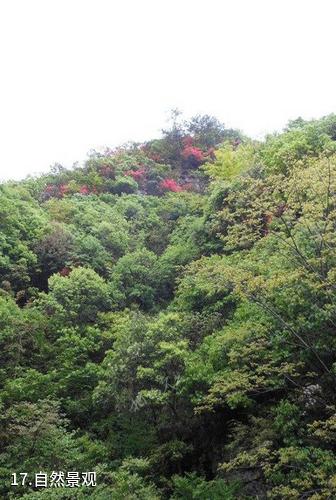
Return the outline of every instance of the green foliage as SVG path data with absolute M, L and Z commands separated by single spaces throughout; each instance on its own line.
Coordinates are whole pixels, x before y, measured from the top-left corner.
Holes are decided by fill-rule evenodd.
M 114 267 L 112 273 L 112 281 L 114 285 L 122 294 L 122 304 L 125 308 L 133 303 L 137 304 L 145 309 L 151 309 L 155 303 L 156 289 L 158 278 L 156 271 L 157 256 L 152 252 L 145 249 L 140 249 L 135 252 L 130 253 L 120 258 Z
M 113 186 L 113 192 L 117 194 L 128 193 L 128 194 L 133 193 L 137 190 L 138 186 L 138 185 L 135 180 L 134 180 L 130 177 L 125 177 L 119 176 L 121 177 L 117 177 Z
M 300 160 L 307 157 L 316 157 L 323 153 L 335 152 L 334 135 L 334 131 L 332 126 L 328 126 L 324 120 L 320 122 L 297 123 L 297 126 L 290 126 L 288 131 L 282 134 L 276 134 L 272 136 L 268 136 L 266 143 L 261 149 L 259 154 L 261 159 L 270 171 L 278 173 L 287 173 L 296 161 Z M 336 122 L 334 117 L 333 122 Z
M 301 119 L 290 122 L 284 133 L 273 135 L 256 144 L 208 116 L 198 116 L 185 123 L 176 111 L 171 127 L 159 138 L 144 145 L 132 144 L 102 153 L 92 152 L 84 166 L 68 170 L 56 164 L 48 175 L 0 186 L 0 454 L 1 498 L 54 499 L 239 499 L 258 498 L 323 500 L 336 497 L 336 398 L 334 389 L 336 373 L 336 232 L 336 187 L 336 115 L 307 122 Z M 91 488 L 33 490 L 30 486 L 10 488 L 11 472 L 35 471 L 97 471 L 97 487 Z M 163 194 L 164 179 L 180 189 Z
M 215 161 L 205 164 L 203 167 L 204 171 L 209 175 L 211 179 L 219 181 L 230 181 L 244 172 L 253 166 L 255 162 L 255 144 L 247 142 L 243 143 L 238 146 L 233 146 L 230 142 L 226 142 L 215 152 Z
M 37 257 L 33 251 L 33 247 L 46 228 L 47 220 L 46 216 L 36 202 L 23 187 L 19 186 L 0 185 L 0 280 L 6 280 L 16 292 L 31 285 L 31 274 L 37 263 Z
M 191 473 L 183 477 L 179 476 L 173 476 L 173 486 L 174 484 L 173 494 L 171 498 L 175 500 L 179 499 L 190 500 L 199 499 L 199 500 L 207 498 L 213 500 L 233 500 L 238 492 L 238 487 L 235 485 L 229 485 L 220 479 L 209 481 L 207 481 L 193 473 Z
M 51 471 L 63 468 L 73 468 L 80 455 L 76 445 L 74 434 L 66 430 L 66 422 L 59 413 L 59 403 L 49 400 L 41 400 L 36 403 L 23 402 L 15 404 L 1 414 L 0 429 L 2 448 L 2 453 L 0 459 L 1 482 L 2 494 L 6 492 L 9 482 L 9 477 L 4 476 L 5 470 L 21 470 L 32 473 L 41 470 Z
M 70 231 L 62 225 L 58 223 L 53 223 L 48 230 L 48 232 L 36 243 L 35 250 L 43 278 L 48 279 L 53 274 L 62 270 L 65 266 L 69 265 L 74 245 L 73 237 Z
M 71 321 L 80 323 L 95 322 L 98 313 L 110 309 L 112 302 L 110 288 L 106 282 L 90 268 L 75 268 L 68 277 L 64 277 L 56 274 L 51 277 L 49 281 L 49 294 L 45 298 L 45 307 L 53 306 L 53 302 L 60 306 L 66 318 Z

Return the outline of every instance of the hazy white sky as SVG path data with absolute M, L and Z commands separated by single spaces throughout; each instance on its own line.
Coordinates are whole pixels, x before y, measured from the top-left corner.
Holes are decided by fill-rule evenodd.
M 27 0 L 0 0 L 0 38 L 1 64 L 0 87 L 0 178 L 17 178 L 47 169 L 54 161 L 69 166 L 75 161 L 85 159 L 88 150 L 106 145 L 115 145 L 130 140 L 143 140 L 157 136 L 164 125 L 169 108 L 178 107 L 188 116 L 198 113 L 214 114 L 228 126 L 238 127 L 253 137 L 283 127 L 287 121 L 300 115 L 306 118 L 316 117 L 336 111 L 335 19 L 336 15 L 336 0 Z

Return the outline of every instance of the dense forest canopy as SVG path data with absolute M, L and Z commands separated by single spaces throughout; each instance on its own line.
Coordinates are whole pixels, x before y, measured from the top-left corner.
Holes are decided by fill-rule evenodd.
M 336 499 L 336 115 L 331 115 L 315 121 L 292 120 L 282 133 L 269 135 L 262 141 L 251 140 L 237 130 L 228 129 L 212 116 L 197 116 L 186 122 L 174 111 L 172 124 L 159 139 L 100 152 L 91 152 L 84 166 L 66 169 L 56 164 L 47 175 L 0 185 L 0 456 L 1 498 L 154 500 L 161 499 Z M 97 487 L 36 489 L 28 484 L 11 486 L 12 472 L 33 474 L 40 471 L 97 471 Z

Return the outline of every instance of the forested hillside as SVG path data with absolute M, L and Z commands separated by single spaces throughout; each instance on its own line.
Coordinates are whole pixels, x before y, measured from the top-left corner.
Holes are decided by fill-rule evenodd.
M 198 116 L 185 123 L 176 112 L 171 125 L 158 140 L 90 153 L 84 165 L 68 169 L 56 164 L 48 175 L 0 185 L 0 498 L 128 500 L 189 499 L 330 499 L 336 497 L 336 118 L 335 114 L 308 123 L 300 119 L 290 122 L 283 133 L 268 136 L 264 141 L 253 141 L 209 116 Z M 42 470 L 50 476 L 53 471 L 96 471 L 98 485 L 35 489 L 27 483 L 12 486 L 12 473 L 32 475 Z

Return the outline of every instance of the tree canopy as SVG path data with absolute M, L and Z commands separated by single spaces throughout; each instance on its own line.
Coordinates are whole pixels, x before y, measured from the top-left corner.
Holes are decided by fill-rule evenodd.
M 185 122 L 176 110 L 171 124 L 158 139 L 99 152 L 91 152 L 84 166 L 67 169 L 55 165 L 47 175 L 0 185 L 0 478 L 1 498 L 48 499 L 246 499 L 328 499 L 336 497 L 336 391 L 336 115 L 306 122 L 300 118 L 290 122 L 284 131 L 255 142 L 209 116 L 197 116 Z M 32 478 L 38 471 L 97 471 L 97 487 L 42 489 L 28 483 L 11 486 L 12 473 L 26 472 Z

